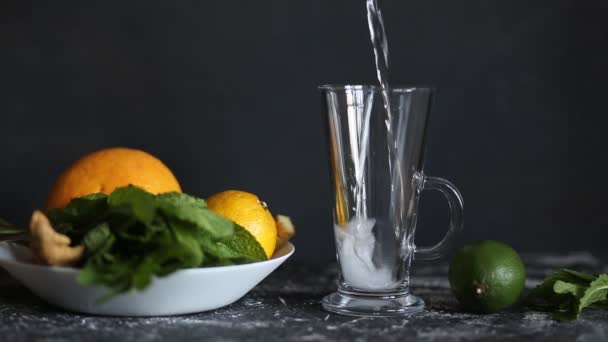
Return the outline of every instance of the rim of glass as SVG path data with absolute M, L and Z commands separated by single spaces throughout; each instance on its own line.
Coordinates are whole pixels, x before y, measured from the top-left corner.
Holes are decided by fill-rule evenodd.
M 326 84 L 318 86 L 319 90 L 335 91 L 354 90 L 364 90 L 376 92 L 380 91 L 381 87 L 377 85 L 365 84 L 360 85 L 354 84 L 348 84 L 344 85 L 336 84 Z M 398 85 L 400 86 L 390 87 L 390 91 L 393 93 L 407 93 L 417 91 L 434 91 L 436 87 L 428 86 L 420 86 L 416 85 L 408 86 Z

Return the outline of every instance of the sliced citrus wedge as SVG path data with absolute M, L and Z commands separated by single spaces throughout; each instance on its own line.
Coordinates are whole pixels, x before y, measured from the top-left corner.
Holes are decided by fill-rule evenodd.
M 282 215 L 276 215 L 275 220 L 276 221 L 277 235 L 276 247 L 275 250 L 281 247 L 295 235 L 295 228 L 291 220 L 288 216 Z

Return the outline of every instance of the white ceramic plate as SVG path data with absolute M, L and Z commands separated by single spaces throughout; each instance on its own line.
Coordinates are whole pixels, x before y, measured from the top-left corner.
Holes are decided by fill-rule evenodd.
M 126 316 L 155 316 L 185 314 L 216 309 L 230 304 L 241 298 L 293 254 L 295 248 L 290 242 L 276 251 L 272 258 L 266 261 L 241 265 L 186 269 L 177 271 L 165 277 L 154 279 L 150 286 L 140 292 L 120 295 L 102 303 L 96 301 L 107 292 L 103 287 L 88 287 L 79 284 L 76 279 L 77 269 L 69 267 L 44 266 L 31 263 L 31 255 L 28 248 L 12 243 L 0 242 L 0 265 L 34 293 L 49 303 L 68 310 L 92 314 Z

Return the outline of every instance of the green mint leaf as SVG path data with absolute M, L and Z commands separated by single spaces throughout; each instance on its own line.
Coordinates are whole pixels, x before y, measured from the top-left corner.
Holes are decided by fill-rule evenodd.
M 98 223 L 106 215 L 108 207 L 107 204 L 107 195 L 100 193 L 96 193 L 73 199 L 70 202 L 65 208 L 58 208 L 52 209 L 46 214 L 54 228 L 60 232 L 78 240 L 86 233 L 75 228 Z
M 569 283 L 559 280 L 554 283 L 553 289 L 555 293 L 560 294 L 568 294 L 572 295 L 577 298 L 579 298 L 583 296 L 588 287 L 588 286 L 573 283 Z
M 587 284 L 595 280 L 597 276 L 587 273 L 579 272 L 572 270 L 568 269 L 565 269 L 561 270 L 561 278 L 565 279 L 568 278 L 570 282 L 581 284 Z
M 186 225 L 176 222 L 170 222 L 169 226 L 174 235 L 175 241 L 175 246 L 169 248 L 177 248 L 181 249 L 182 260 L 181 261 L 184 267 L 196 267 L 200 266 L 203 260 L 203 251 L 202 251 L 197 237 L 198 233 L 196 227 L 189 227 Z
M 530 291 L 524 302 L 530 306 L 536 307 L 538 308 L 547 306 L 554 307 L 556 302 L 560 302 L 560 298 L 555 298 L 556 293 L 554 290 L 554 286 L 557 281 L 585 286 L 589 286 L 589 283 L 596 278 L 592 275 L 571 270 L 565 269 L 554 272 L 550 275 L 539 285 Z
M 164 246 L 149 254 L 156 260 L 159 268 L 156 274 L 158 276 L 165 276 L 177 270 L 186 268 L 199 267 L 201 264 L 194 264 L 197 262 L 203 263 L 206 255 L 202 254 L 201 259 L 193 258 L 192 250 L 187 246 L 177 244 L 173 246 Z
M 108 291 L 105 295 L 98 299 L 98 302 L 103 302 L 117 295 L 133 289 L 132 278 L 134 271 L 140 258 L 136 256 L 130 259 L 120 258 L 108 252 L 103 252 L 90 257 L 85 264 L 83 268 L 78 274 L 78 281 L 84 285 L 101 285 L 106 287 Z
M 152 256 L 147 256 L 149 257 L 144 257 L 142 261 L 138 264 L 133 273 L 132 280 L 132 287 L 137 290 L 142 290 L 150 284 L 152 280 L 153 276 L 157 271 L 159 267 L 156 259 Z
M 172 206 L 193 208 L 198 209 L 207 207 L 205 200 L 187 194 L 174 192 L 160 194 L 156 196 L 156 200 L 159 206 L 166 205 Z
M 578 308 L 579 313 L 585 308 L 595 303 L 600 303 L 604 301 L 608 298 L 608 274 L 601 274 L 593 281 L 592 281 L 582 297 L 580 297 Z
M 234 231 L 234 226 L 233 222 L 219 215 L 207 208 L 203 200 L 197 200 L 190 196 L 182 194 L 173 193 L 171 194 L 157 196 L 157 205 L 162 213 L 171 219 L 176 219 L 193 225 L 204 231 L 215 239 L 223 239 L 232 235 Z
M 203 250 L 208 257 L 206 258 L 201 266 L 218 266 L 229 265 L 252 262 L 257 261 L 230 248 L 224 244 L 213 240 L 208 235 L 201 235 L 198 240 L 202 250 Z
M 552 313 L 555 319 L 564 321 L 577 319 L 584 308 L 594 305 L 604 306 L 608 304 L 608 275 L 604 274 L 598 276 L 569 270 L 560 270 L 552 274 L 548 277 L 538 286 L 531 291 L 526 298 L 525 303 L 531 308 Z
M 77 279 L 80 284 L 87 285 L 96 285 L 100 283 L 101 282 L 98 276 L 97 272 L 94 268 L 89 266 L 88 263 L 78 272 Z
M 110 208 L 117 212 L 127 215 L 131 215 L 140 222 L 144 224 L 149 224 L 154 219 L 156 211 L 156 201 L 154 195 L 134 186 L 130 185 L 115 190 L 110 194 L 107 201 Z
M 226 248 L 251 261 L 262 261 L 267 260 L 265 252 L 259 243 L 252 234 L 238 224 L 234 223 L 234 234 L 227 240 L 219 242 L 220 248 Z
M 99 224 L 94 228 L 88 231 L 84 237 L 83 242 L 85 247 L 86 253 L 90 255 L 96 253 L 101 250 L 106 251 L 111 247 L 115 240 L 114 236 L 110 230 L 109 225 L 105 222 Z
M 572 299 L 572 294 L 567 291 L 567 284 L 586 286 L 590 283 L 588 275 L 569 270 L 559 270 L 550 275 L 539 285 L 530 291 L 524 300 L 525 305 L 536 310 L 548 312 L 556 312 L 562 310 L 564 306 L 568 306 Z M 561 293 L 555 291 L 555 286 L 558 282 L 558 288 Z
M 557 310 L 552 313 L 553 319 L 560 321 L 569 321 L 576 320 L 579 316 L 580 312 L 577 311 L 577 305 L 578 301 L 573 297 L 570 297 L 562 303 Z
M 165 221 L 158 215 L 148 224 L 143 224 L 133 217 L 120 215 L 111 215 L 108 220 L 112 229 L 118 238 L 123 241 L 129 241 L 132 246 L 151 244 L 157 244 L 157 240 L 163 241 L 169 238 L 170 232 L 167 227 Z

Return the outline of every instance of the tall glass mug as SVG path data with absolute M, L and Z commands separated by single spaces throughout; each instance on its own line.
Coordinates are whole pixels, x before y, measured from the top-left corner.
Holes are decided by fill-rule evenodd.
M 324 114 L 326 118 L 334 202 L 334 227 L 336 248 L 341 275 L 338 291 L 325 297 L 322 304 L 327 311 L 356 316 L 388 316 L 413 314 L 424 309 L 424 301 L 410 293 L 409 277 L 412 258 L 427 260 L 437 258 L 444 253 L 456 233 L 463 229 L 463 200 L 457 188 L 445 179 L 426 176 L 423 172 L 425 134 L 433 91 L 429 88 L 393 88 L 388 95 L 392 115 L 387 116 L 381 90 L 377 87 L 356 85 L 321 86 Z M 432 247 L 416 247 L 414 241 L 419 196 L 421 190 L 440 190 L 445 195 L 449 203 L 451 217 L 448 231 L 443 239 Z

